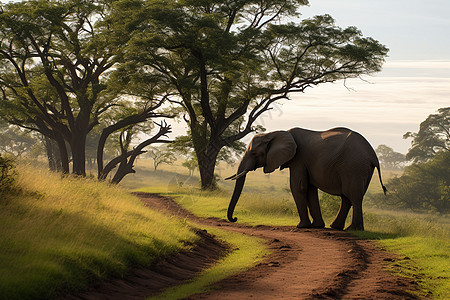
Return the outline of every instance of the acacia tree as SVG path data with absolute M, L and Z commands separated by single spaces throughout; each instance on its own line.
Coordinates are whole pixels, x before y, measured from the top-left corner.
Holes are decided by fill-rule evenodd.
M 54 139 L 57 134 L 70 144 L 74 174 L 85 175 L 85 152 L 86 136 L 93 127 L 97 125 L 99 116 L 108 106 L 101 100 L 100 93 L 105 87 L 102 81 L 102 75 L 114 65 L 113 54 L 101 47 L 102 37 L 95 27 L 95 19 L 103 10 L 103 6 L 96 2 L 75 1 L 29 1 L 5 5 L 0 16 L 2 40 L 0 54 L 4 62 L 8 62 L 11 73 L 5 75 L 3 89 L 11 93 L 4 92 L 4 96 L 14 96 L 25 109 L 30 117 L 41 131 L 46 131 Z M 50 99 L 40 96 L 38 90 L 41 85 L 38 79 L 45 80 L 45 84 L 58 96 Z
M 380 144 L 375 150 L 377 154 L 379 160 L 383 167 L 383 168 L 395 170 L 396 169 L 401 169 L 403 168 L 406 161 L 407 161 L 405 155 L 401 153 L 397 152 L 394 151 L 394 149 L 386 145 Z
M 255 129 L 254 122 L 262 114 L 271 109 L 273 103 L 288 98 L 290 93 L 303 92 L 309 87 L 324 83 L 354 77 L 379 71 L 387 53 L 388 49 L 372 38 L 365 38 L 356 27 L 338 28 L 329 14 L 295 22 L 288 21 L 299 17 L 298 8 L 308 4 L 307 0 L 255 0 L 158 1 L 121 0 L 116 3 L 114 18 L 118 27 L 128 29 L 135 32 L 127 50 L 127 57 L 141 73 L 164 78 L 171 92 L 179 96 L 175 103 L 182 108 L 183 117 L 189 126 L 191 140 L 198 162 L 202 188 L 213 188 L 215 163 L 221 148 L 230 147 Z
M 421 123 L 418 133 L 407 132 L 402 138 L 412 138 L 411 147 L 406 155 L 406 158 L 415 162 L 426 161 L 435 156 L 438 152 L 445 151 L 450 151 L 450 107 L 439 108 L 437 114 L 432 114 L 428 116 L 426 120 Z
M 58 144 L 63 172 L 69 173 L 69 153 L 72 159 L 73 173 L 85 176 L 86 146 L 86 138 L 95 126 L 104 125 L 99 140 L 97 156 L 99 178 L 104 178 L 103 157 L 104 146 L 108 137 L 115 133 L 158 116 L 165 116 L 155 111 L 166 101 L 164 95 L 149 99 L 128 99 L 107 91 L 107 86 L 115 83 L 107 82 L 110 78 L 109 73 L 120 57 L 120 45 L 126 41 L 117 44 L 116 36 L 103 16 L 108 13 L 110 1 L 89 1 L 83 0 L 49 1 L 36 0 L 7 4 L 0 9 L 0 59 L 2 63 L 0 70 L 0 84 L 3 110 L 8 112 L 8 120 L 12 123 L 41 133 Z M 168 132 L 166 126 L 162 126 L 157 135 L 161 136 Z M 132 158 L 135 153 L 130 150 L 125 152 L 125 158 Z M 125 162 L 123 156 L 112 167 Z
M 176 159 L 176 158 L 173 152 L 171 151 L 166 147 L 161 146 L 159 147 L 154 147 L 150 148 L 147 152 L 147 156 L 151 158 L 153 161 L 154 171 L 156 171 L 158 166 L 162 164 L 167 164 L 172 165 Z

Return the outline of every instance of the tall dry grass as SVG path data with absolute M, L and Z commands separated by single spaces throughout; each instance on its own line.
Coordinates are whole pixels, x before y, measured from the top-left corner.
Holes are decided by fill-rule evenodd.
M 93 282 L 105 277 L 122 275 L 132 264 L 149 265 L 157 258 L 181 249 L 186 241 L 195 241 L 196 237 L 187 225 L 144 206 L 138 199 L 122 188 L 93 180 L 70 177 L 61 178 L 61 175 L 21 164 L 18 169 L 17 191 L 0 199 L 0 299 L 46 299 L 85 288 Z

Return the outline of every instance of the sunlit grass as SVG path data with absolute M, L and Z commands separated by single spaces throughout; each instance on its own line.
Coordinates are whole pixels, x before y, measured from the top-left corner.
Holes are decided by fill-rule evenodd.
M 448 218 L 424 214 L 402 213 L 384 212 L 384 214 L 378 213 L 366 213 L 366 232 L 354 232 L 360 237 L 378 240 L 378 244 L 387 250 L 395 252 L 401 257 L 408 257 L 409 259 L 395 261 L 390 267 L 396 274 L 414 279 L 422 289 L 418 296 L 424 296 L 431 292 L 434 299 L 450 299 L 450 226 Z
M 235 210 L 234 216 L 238 217 L 238 222 L 250 225 L 267 224 L 277 226 L 296 225 L 298 222 L 298 216 L 296 212 L 295 205 L 293 201 L 287 193 L 260 194 L 249 193 L 242 195 Z M 214 217 L 226 219 L 227 209 L 230 196 L 228 192 L 222 191 L 202 191 L 196 188 L 175 188 L 167 192 L 161 194 L 171 196 L 181 205 L 195 214 L 201 217 Z M 151 188 L 141 188 L 137 191 L 148 192 L 157 192 L 159 189 Z
M 268 249 L 263 240 L 238 233 L 226 231 L 211 227 L 206 227 L 209 233 L 216 235 L 220 239 L 230 244 L 234 249 L 217 263 L 202 272 L 200 276 L 183 285 L 168 289 L 162 294 L 151 299 L 183 299 L 194 294 L 205 292 L 211 289 L 211 284 L 224 279 L 230 276 L 246 270 L 261 262 L 264 256 L 269 253 Z
M 18 186 L 19 191 L 0 200 L 0 299 L 46 299 L 85 288 L 93 282 L 105 277 L 122 275 L 132 264 L 149 265 L 158 257 L 163 256 L 183 248 L 183 241 L 196 241 L 196 235 L 183 223 L 144 206 L 138 199 L 122 189 L 92 180 L 71 177 L 63 178 L 59 175 L 27 166 L 19 166 Z

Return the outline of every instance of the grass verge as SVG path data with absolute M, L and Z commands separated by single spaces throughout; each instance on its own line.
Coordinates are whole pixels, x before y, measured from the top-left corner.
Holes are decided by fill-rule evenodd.
M 450 227 L 448 223 L 443 221 L 443 217 L 419 214 L 403 214 L 383 213 L 379 212 L 375 214 L 371 213 L 366 213 L 366 227 L 367 231 L 354 233 L 363 238 L 375 240 L 382 248 L 395 253 L 401 258 L 406 258 L 387 264 L 387 268 L 395 274 L 401 276 L 414 279 L 418 283 L 421 290 L 418 294 L 419 297 L 431 296 L 435 299 L 450 299 Z
M 230 276 L 246 270 L 254 266 L 262 261 L 263 257 L 269 253 L 269 251 L 262 240 L 258 238 L 210 227 L 206 227 L 209 233 L 213 234 L 220 239 L 232 245 L 233 251 L 219 261 L 218 263 L 203 271 L 201 275 L 187 283 L 167 290 L 162 294 L 150 299 L 182 299 L 198 293 L 206 292 L 211 289 L 211 285 Z
M 0 200 L 0 299 L 47 299 L 84 289 L 94 282 L 110 276 L 121 276 L 132 265 L 149 265 L 157 258 L 184 249 L 184 241 L 195 242 L 197 237 L 184 222 L 168 217 L 145 206 L 136 198 L 123 189 L 93 180 L 70 177 L 63 178 L 59 175 L 27 166 L 18 166 L 17 192 L 4 195 Z

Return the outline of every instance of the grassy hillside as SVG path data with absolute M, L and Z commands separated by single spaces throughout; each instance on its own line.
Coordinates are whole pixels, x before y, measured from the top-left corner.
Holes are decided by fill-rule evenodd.
M 123 274 L 129 266 L 137 264 L 148 265 L 156 258 L 179 250 L 184 247 L 183 241 L 196 241 L 196 236 L 185 224 L 145 207 L 138 199 L 119 187 L 114 187 L 88 179 L 63 178 L 59 175 L 21 165 L 18 169 L 18 185 L 15 193 L 1 197 L 0 202 L 0 299 L 46 299 L 70 292 L 85 288 L 88 284 L 101 278 Z

